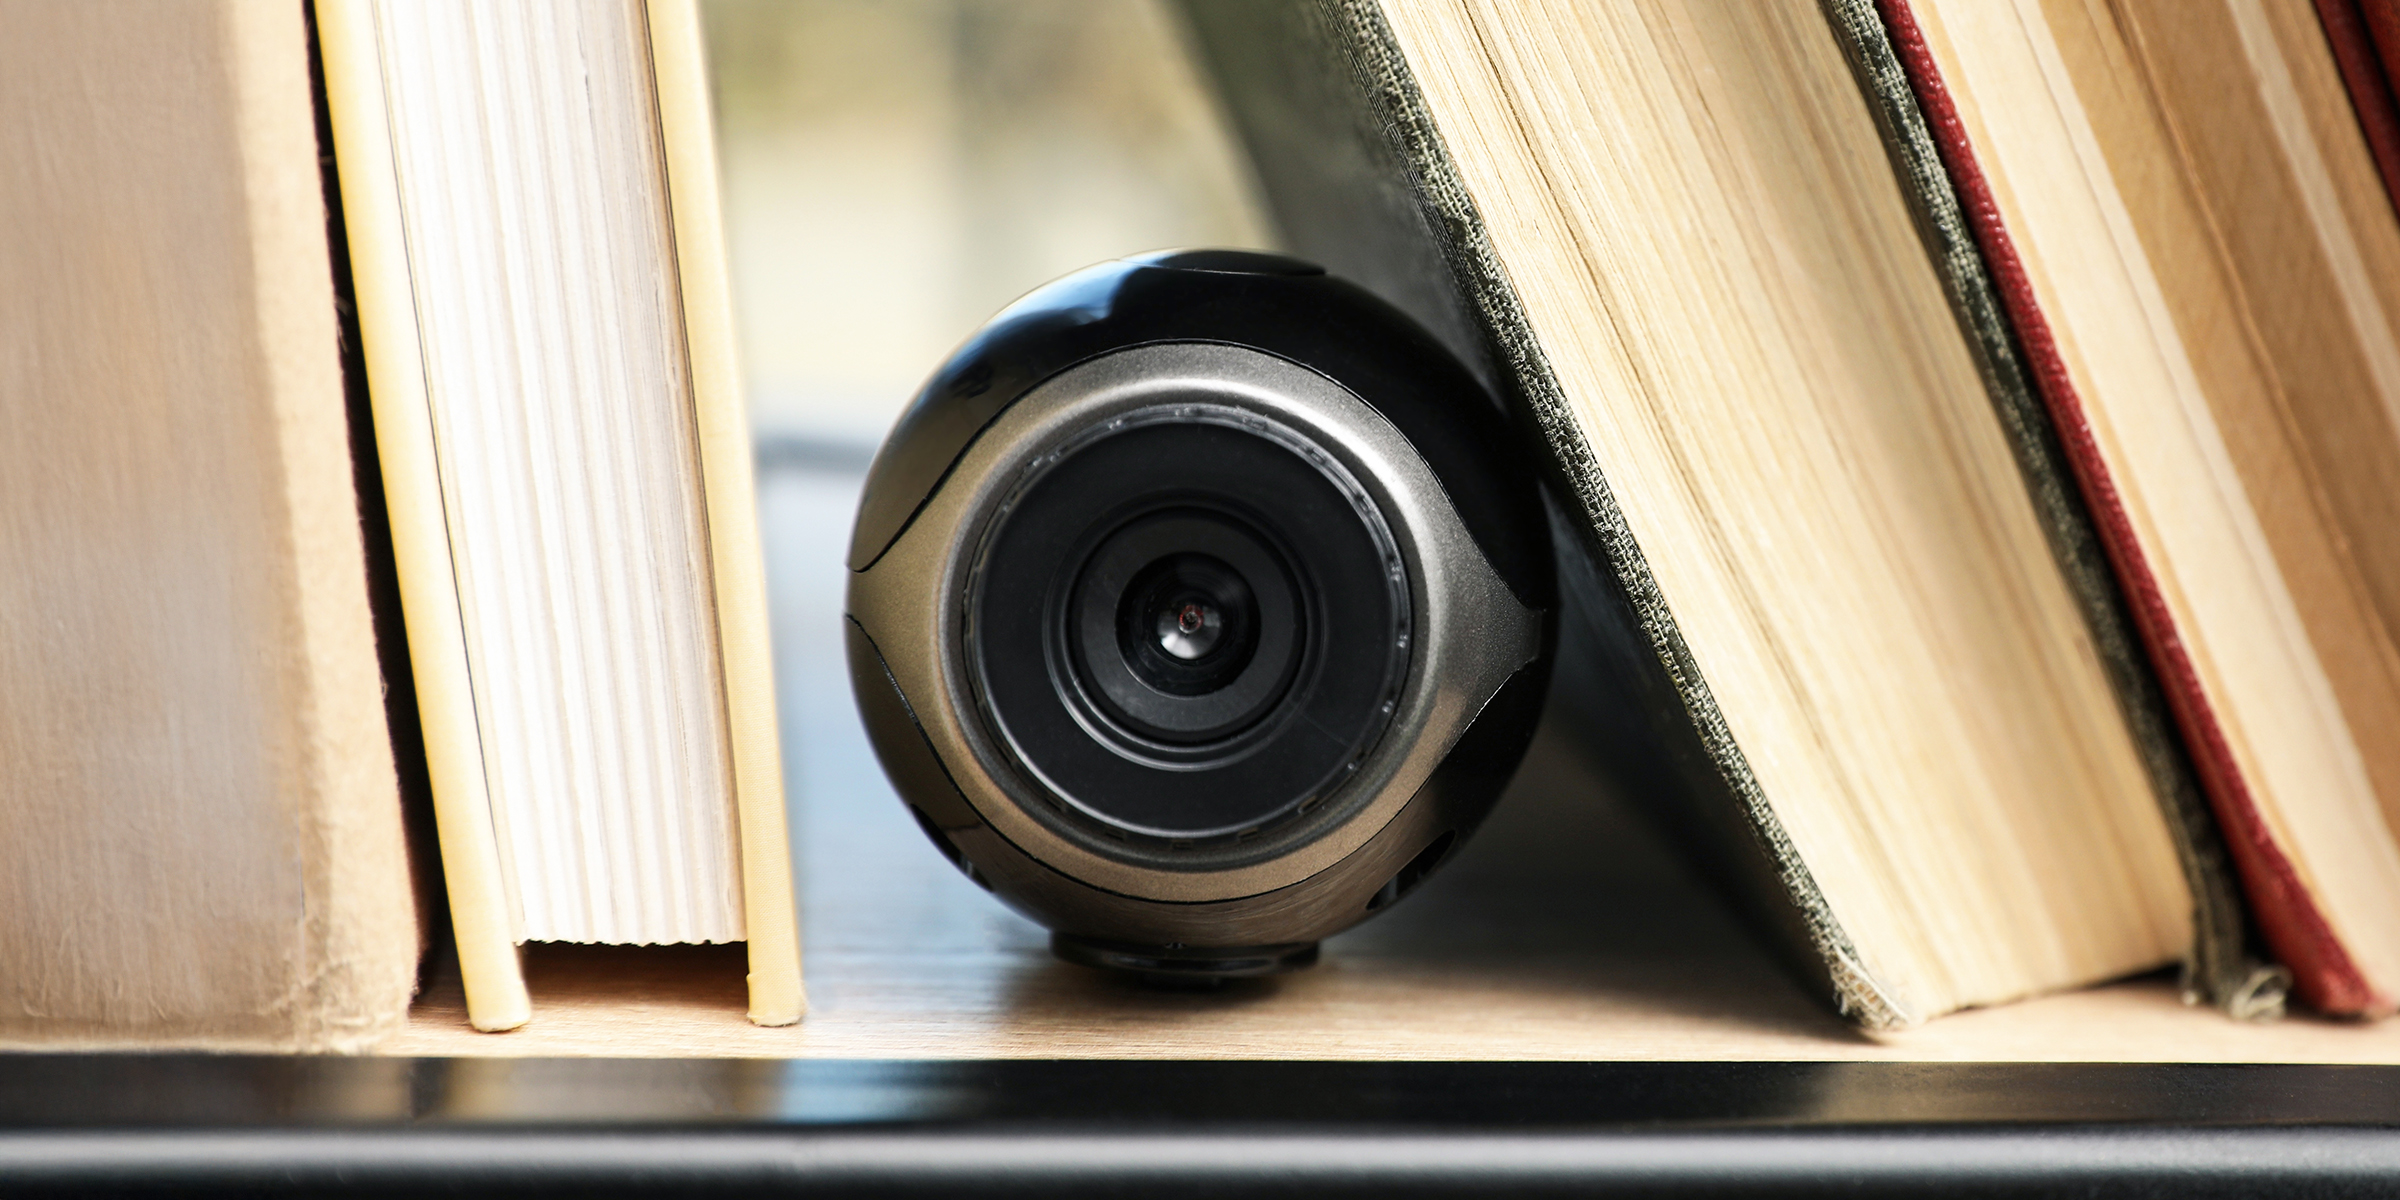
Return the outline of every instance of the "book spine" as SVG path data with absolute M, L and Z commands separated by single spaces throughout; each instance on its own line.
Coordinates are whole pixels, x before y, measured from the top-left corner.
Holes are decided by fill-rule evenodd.
M 2261 815 L 2207 696 L 2089 423 L 2082 403 L 1924 36 L 1905 0 L 1873 0 L 1959 202 L 2056 435 L 2180 732 L 2268 949 L 2292 972 L 2295 990 L 2308 1003 L 2331 1014 L 2367 1012 L 2382 1004 L 2335 935 Z M 2197 980 L 2213 1001 L 2234 1011 L 2259 1010 L 2268 979 L 2245 980 L 2236 960 L 2219 957 L 2216 978 Z M 2211 904 L 2195 880 L 2195 904 Z

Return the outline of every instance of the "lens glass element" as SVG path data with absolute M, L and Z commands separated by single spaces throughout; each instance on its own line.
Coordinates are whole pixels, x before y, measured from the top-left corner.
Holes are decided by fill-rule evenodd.
M 1253 657 L 1258 629 L 1251 588 L 1234 567 L 1206 554 L 1174 554 L 1150 564 L 1125 591 L 1119 607 L 1118 629 L 1120 649 L 1127 667 L 1143 684 L 1171 696 L 1197 696 L 1218 690 L 1237 677 Z
M 980 702 L 1008 755 L 1045 797 L 1025 810 L 1104 854 L 1152 854 L 1132 837 L 1235 844 L 1308 814 L 1370 748 L 1390 719 L 1408 659 L 1409 587 L 1379 508 L 1332 457 L 1302 434 L 1248 412 L 1180 403 L 1112 418 L 1053 453 L 1003 501 L 972 575 L 965 641 Z
M 1205 656 L 1213 649 L 1222 632 L 1223 618 L 1218 610 L 1196 600 L 1182 602 L 1179 607 L 1172 603 L 1158 612 L 1154 627 L 1162 647 L 1176 657 L 1187 661 Z
M 1306 606 L 1285 553 L 1251 521 L 1217 503 L 1186 496 L 1183 503 L 1130 515 L 1111 528 L 1104 524 L 1057 619 L 1056 643 L 1065 649 L 1072 690 L 1100 726 L 1136 754 L 1221 742 L 1259 721 L 1283 698 L 1295 667 L 1305 654 Z

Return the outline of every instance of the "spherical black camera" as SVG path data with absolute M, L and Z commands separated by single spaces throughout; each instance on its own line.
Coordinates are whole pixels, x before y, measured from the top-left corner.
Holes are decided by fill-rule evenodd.
M 936 373 L 879 452 L 866 482 L 850 551 L 848 650 L 855 691 L 879 759 L 934 844 L 979 883 L 1051 929 L 1060 956 L 1168 981 L 1267 974 L 1314 961 L 1317 941 L 1391 904 L 1454 852 L 1483 817 L 1523 754 L 1544 697 L 1556 607 L 1547 526 L 1531 468 L 1500 408 L 1454 355 L 1398 309 L 1304 261 L 1249 252 L 1183 250 L 1101 264 L 1042 288 L 996 317 Z

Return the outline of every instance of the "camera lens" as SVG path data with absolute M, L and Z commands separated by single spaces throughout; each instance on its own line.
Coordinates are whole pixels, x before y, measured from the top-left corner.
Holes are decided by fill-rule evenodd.
M 1206 554 L 1178 554 L 1153 563 L 1126 591 L 1119 617 L 1119 641 L 1130 670 L 1145 684 L 1167 694 L 1193 697 L 1220 689 L 1247 664 L 1255 645 L 1255 620 L 1249 587 L 1235 569 Z
M 1092 700 L 1093 714 L 1135 750 L 1198 746 L 1235 736 L 1275 708 L 1305 652 L 1305 610 L 1286 563 L 1267 537 L 1233 513 L 1189 503 L 1134 517 L 1103 536 L 1084 564 L 1061 629 L 1077 694 Z
M 1177 406 L 1110 420 L 1047 457 L 1002 510 L 981 554 L 968 638 L 979 690 L 993 725 L 1034 785 L 1058 800 L 1062 833 L 1089 817 L 1107 830 L 1094 848 L 1128 854 L 1127 833 L 1189 842 L 1244 837 L 1308 811 L 1380 734 L 1406 667 L 1408 594 L 1389 532 L 1372 503 L 1331 459 L 1295 432 L 1237 412 Z
M 1161 646 L 1177 658 L 1188 660 L 1207 656 L 1214 648 L 1222 632 L 1223 618 L 1219 609 L 1198 598 L 1176 598 L 1156 609 L 1157 619 L 1153 624 Z

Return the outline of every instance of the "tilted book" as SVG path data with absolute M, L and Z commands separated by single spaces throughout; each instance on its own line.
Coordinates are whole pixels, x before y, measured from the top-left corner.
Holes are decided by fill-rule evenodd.
M 1874 11 L 1861 5 L 1739 7 L 1651 0 L 1596 9 L 1535 2 L 1189 6 L 1291 247 L 1378 289 L 1454 342 L 1528 423 L 1530 454 L 1553 479 L 1570 597 L 1561 669 L 1583 672 L 1581 733 L 1620 789 L 1667 825 L 1854 1019 L 1881 1027 L 2186 961 L 2192 988 L 2240 1012 L 2274 1011 L 2280 977 L 2251 961 L 2223 847 L 2083 502 Z
M 2400 1002 L 2400 546 L 2392 534 L 2400 503 L 2400 230 L 2386 182 L 2391 116 L 2356 72 L 2370 66 L 2348 4 L 2242 0 L 2011 10 L 1929 0 L 1882 5 L 1910 85 L 1923 105 L 2056 425 L 2222 827 L 2266 945 L 2293 971 L 2296 994 L 2325 1012 L 2380 1016 Z

